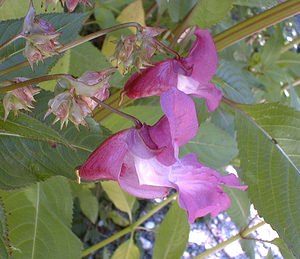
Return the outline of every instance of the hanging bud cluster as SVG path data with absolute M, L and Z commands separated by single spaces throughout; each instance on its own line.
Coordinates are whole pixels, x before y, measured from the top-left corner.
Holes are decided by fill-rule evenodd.
M 77 6 L 77 5 L 81 3 L 85 5 L 91 6 L 91 4 L 89 0 L 44 0 L 45 7 L 46 11 L 48 7 L 50 4 L 56 5 L 59 1 L 64 5 L 66 6 L 69 11 L 69 12 L 73 12 Z
M 139 70 L 146 67 L 151 65 L 151 58 L 154 54 L 156 50 L 162 51 L 157 44 L 155 37 L 162 33 L 164 30 L 159 28 L 143 27 L 142 29 L 137 31 L 135 35 L 126 36 L 122 36 L 118 42 L 113 55 L 113 60 L 116 60 L 118 65 L 123 71 L 125 73 L 133 68 Z
M 52 113 L 56 116 L 54 123 L 61 120 L 61 128 L 70 121 L 78 128 L 79 125 L 88 126 L 85 120 L 86 116 L 94 110 L 97 104 L 91 97 L 95 97 L 102 101 L 109 97 L 109 79 L 116 68 L 110 68 L 99 72 L 87 72 L 77 79 L 69 75 L 64 76 L 64 78 L 59 81 L 57 85 L 58 90 L 63 91 L 48 102 L 49 108 L 45 116 L 45 118 Z
M 15 116 L 19 115 L 18 114 L 18 111 L 22 109 L 29 111 L 30 111 L 30 108 L 33 108 L 33 102 L 35 101 L 34 96 L 40 92 L 40 89 L 34 87 L 34 86 L 30 85 L 25 87 L 16 89 L 5 94 L 4 99 L 3 97 L 4 112 L 5 110 L 4 120 L 6 120 L 11 110 L 12 111 L 13 111 Z M 27 78 L 22 77 L 18 77 L 10 81 L 10 83 L 19 83 L 28 80 Z
M 53 26 L 48 22 L 42 19 L 36 18 L 36 14 L 32 2 L 31 3 L 28 12 L 24 20 L 23 29 L 20 35 L 26 39 L 26 44 L 24 54 L 28 60 L 32 68 L 34 63 L 44 59 L 45 58 L 59 53 L 55 50 L 62 45 L 58 41 L 60 33 L 56 32 Z

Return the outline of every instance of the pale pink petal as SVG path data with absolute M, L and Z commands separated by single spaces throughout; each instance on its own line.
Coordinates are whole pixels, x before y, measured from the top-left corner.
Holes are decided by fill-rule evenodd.
M 84 179 L 91 180 L 106 179 L 118 181 L 119 177 L 125 156 L 128 152 L 128 147 L 126 141 L 128 134 L 135 129 L 128 129 L 113 135 L 109 138 L 103 143 L 92 153 L 84 164 L 80 167 L 79 172 L 80 177 Z
M 185 144 L 197 134 L 198 128 L 198 123 L 196 111 L 194 103 L 191 97 L 180 91 L 176 87 L 172 87 L 172 88 L 161 95 L 161 104 L 162 108 L 168 119 L 170 126 L 170 130 L 172 139 L 174 144 L 178 146 L 181 146 Z
M 127 192 L 135 196 L 148 199 L 161 198 L 165 197 L 168 193 L 170 189 L 170 188 L 163 186 L 152 186 L 149 184 L 144 185 L 140 183 L 135 167 L 134 161 L 133 161 L 132 157 L 127 156 L 124 160 L 124 164 L 122 166 L 121 173 L 118 181 L 121 187 Z
M 190 94 L 200 98 L 204 98 L 206 101 L 207 106 L 209 111 L 213 111 L 218 107 L 220 102 L 222 98 L 222 92 L 211 83 L 203 83 L 193 79 L 194 78 L 182 75 L 178 75 L 178 81 L 177 88 L 183 92 L 187 94 Z

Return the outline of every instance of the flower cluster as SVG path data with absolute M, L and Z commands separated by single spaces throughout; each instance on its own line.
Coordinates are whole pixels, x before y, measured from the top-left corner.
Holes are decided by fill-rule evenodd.
M 99 72 L 85 72 L 80 78 L 75 78 L 69 75 L 64 75 L 61 80 L 58 81 L 57 88 L 62 92 L 55 96 L 55 98 L 50 100 L 48 104 L 49 108 L 45 116 L 45 118 L 52 113 L 56 116 L 54 123 L 60 120 L 61 122 L 61 128 L 65 125 L 67 125 L 69 120 L 77 127 L 80 125 L 88 126 L 84 118 L 93 111 L 98 104 L 91 98 L 94 97 L 102 101 L 109 97 L 109 79 L 115 69 L 113 68 L 109 68 Z
M 34 96 L 40 92 L 40 89 L 34 87 L 34 86 L 30 85 L 25 87 L 16 89 L 7 93 L 6 94 L 3 99 L 4 111 L 5 111 L 4 120 L 6 120 L 11 110 L 12 111 L 14 112 L 15 116 L 17 115 L 19 110 L 21 109 L 30 110 L 30 108 L 33 108 L 33 102 L 35 101 Z M 22 77 L 18 77 L 11 81 L 11 83 L 19 83 L 28 80 L 27 78 Z
M 223 176 L 214 170 L 198 162 L 196 155 L 192 153 L 180 158 L 179 153 L 179 148 L 184 145 L 196 135 L 198 130 L 198 123 L 195 105 L 191 96 L 205 98 L 209 111 L 213 111 L 217 108 L 222 97 L 222 92 L 209 82 L 217 69 L 217 55 L 213 41 L 208 31 L 196 28 L 195 34 L 197 38 L 188 55 L 184 58 L 169 59 L 155 64 L 133 75 L 126 84 L 124 92 L 128 97 L 137 98 L 156 95 L 160 96 L 160 103 L 165 114 L 155 125 L 151 126 L 144 124 L 114 134 L 96 149 L 78 171 L 80 177 L 89 180 L 107 179 L 117 181 L 124 190 L 133 195 L 148 199 L 165 197 L 173 189 L 177 189 L 180 206 L 186 210 L 188 214 L 189 221 L 193 222 L 197 217 L 201 217 L 210 213 L 213 217 L 230 206 L 230 197 L 222 190 L 224 185 L 242 190 L 247 188 L 240 185 L 236 176 L 232 174 Z
M 159 47 L 156 43 L 155 37 L 162 33 L 164 31 L 163 29 L 148 27 L 142 27 L 135 35 L 131 35 L 124 37 L 123 35 L 117 43 L 113 57 L 117 62 L 118 65 L 126 72 L 134 67 L 139 71 L 147 66 L 151 65 L 151 58 Z
M 26 38 L 26 44 L 24 54 L 28 60 L 32 68 L 34 63 L 44 59 L 45 58 L 57 54 L 56 49 L 61 46 L 58 40 L 60 33 L 56 32 L 53 26 L 48 22 L 42 19 L 37 19 L 34 7 L 31 0 L 29 9 L 27 14 L 24 20 L 22 32 L 21 32 L 20 36 Z

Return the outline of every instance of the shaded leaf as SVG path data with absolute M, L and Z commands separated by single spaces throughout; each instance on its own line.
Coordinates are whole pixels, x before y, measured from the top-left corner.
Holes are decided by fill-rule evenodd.
M 251 118 L 241 112 L 237 112 L 236 119 L 238 138 L 238 146 L 240 151 L 241 169 L 240 176 L 248 186 L 248 192 L 251 200 L 261 216 L 275 229 L 280 236 L 298 258 L 300 255 L 300 227 L 297 223 L 300 219 L 300 210 L 299 206 L 300 200 L 299 192 L 300 186 L 300 178 L 299 163 L 300 151 L 298 143 L 300 139 L 300 113 L 281 105 L 275 104 L 264 104 L 266 105 L 244 106 L 240 106 Z
M 98 217 L 99 209 L 98 201 L 91 191 L 86 185 L 80 185 L 76 183 L 70 183 L 71 185 L 72 192 L 74 197 L 78 198 L 80 205 L 80 207 L 83 213 L 91 222 L 95 224 Z
M 216 168 L 229 164 L 232 159 L 236 156 L 238 152 L 236 144 L 235 139 L 233 138 L 224 131 L 213 124 L 209 122 L 205 122 L 200 125 L 199 131 L 196 137 L 191 140 L 188 144 L 181 148 L 182 154 L 187 154 L 192 152 L 197 154 L 201 162 L 211 167 Z
M 40 16 L 39 17 L 48 21 L 53 25 L 56 30 L 62 33 L 59 39 L 59 43 L 65 44 L 73 40 L 77 37 L 78 33 L 81 28 L 82 24 L 87 17 L 87 13 L 66 14 L 62 13 L 60 14 L 48 14 Z M 2 61 L 0 64 L 0 71 L 8 68 L 18 64 L 27 60 L 24 56 L 22 52 L 24 48 L 25 44 L 25 39 L 21 39 L 16 41 L 0 51 L 0 60 Z M 13 72 L 0 76 L 0 80 L 10 79 L 14 77 L 21 76 L 28 77 L 35 77 L 39 75 L 45 74 L 55 63 L 58 59 L 60 55 L 56 55 L 50 58 L 49 58 L 42 62 L 39 62 L 38 66 L 34 66 L 34 71 L 30 68 L 29 64 L 25 67 Z M 18 20 L 12 20 L 0 22 L 0 44 L 4 42 L 20 32 L 23 24 L 23 19 Z
M 90 129 L 81 127 L 79 132 L 73 125 L 70 125 L 62 131 L 59 129 L 59 125 L 52 126 L 53 116 L 45 121 L 43 119 L 49 99 L 54 95 L 50 93 L 42 93 L 37 96 L 37 106 L 34 111 L 30 114 L 31 116 L 20 114 L 19 118 L 14 118 L 11 114 L 5 123 L 0 124 L 6 128 L 0 128 L 0 156 L 1 160 L 0 175 L 0 189 L 9 189 L 18 188 L 39 181 L 44 180 L 51 176 L 59 175 L 63 175 L 71 179 L 76 179 L 74 172 L 76 166 L 80 165 L 103 139 L 103 131 L 93 120 L 89 120 Z M 45 124 L 40 129 L 42 120 Z M 5 127 L 6 123 L 9 123 L 10 127 Z M 3 111 L 0 115 L 3 119 Z M 42 135 L 46 132 L 46 136 Z M 25 120 L 28 116 L 28 121 Z
M 217 73 L 218 78 L 214 79 L 213 81 L 222 88 L 224 93 L 228 98 L 237 102 L 244 103 L 252 103 L 255 101 L 253 95 L 251 91 L 251 87 L 253 84 L 254 79 L 249 72 L 245 71 L 242 63 L 235 62 L 231 62 L 223 60 L 219 62 L 219 67 Z
M 133 196 L 123 191 L 117 183 L 113 181 L 102 181 L 101 184 L 104 190 L 110 199 L 117 208 L 122 211 L 127 213 L 131 221 L 132 215 L 131 211 L 136 200 L 137 199 Z
M 160 1 L 160 6 L 162 7 L 165 5 L 172 21 L 174 22 L 178 22 L 178 21 L 183 19 L 194 6 L 196 4 L 197 0 L 185 1 L 187 0 L 165 0 L 166 3 L 161 3 L 164 1 Z
M 272 240 L 272 244 L 276 245 L 279 249 L 284 259 L 294 259 L 296 258 L 291 252 L 287 246 L 284 242 L 284 241 L 279 238 L 274 238 L 276 239 Z
M 114 253 L 112 257 L 112 259 L 139 259 L 140 257 L 140 253 L 138 248 L 134 243 L 133 239 L 131 237 L 130 239 L 121 244 Z
M 153 259 L 172 259 L 181 258 L 182 255 L 187 245 L 190 228 L 190 226 L 187 220 L 187 216 L 185 211 L 181 208 L 179 206 L 177 202 L 174 203 L 165 217 L 162 223 L 159 227 L 157 235 L 153 252 Z
M 8 192 L 2 191 L 0 193 L 2 199 L 8 216 L 7 218 L 9 234 L 10 239 L 16 249 L 13 254 L 14 258 L 19 259 L 30 258 L 69 259 L 80 258 L 81 246 L 80 240 L 74 235 L 70 229 L 72 218 L 72 198 L 70 189 L 67 180 L 62 177 L 53 177 L 45 182 L 36 184 L 21 190 Z

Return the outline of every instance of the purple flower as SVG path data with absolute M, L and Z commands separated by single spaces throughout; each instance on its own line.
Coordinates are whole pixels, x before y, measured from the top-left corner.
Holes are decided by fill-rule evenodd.
M 197 160 L 195 154 L 190 154 L 182 158 L 178 158 L 178 149 L 192 138 L 197 132 L 198 127 L 194 103 L 190 97 L 176 88 L 172 88 L 161 95 L 161 101 L 165 114 L 154 126 L 143 125 L 139 128 L 131 128 L 114 134 L 96 149 L 79 169 L 79 177 L 89 180 L 103 180 L 107 179 L 117 181 L 122 188 L 129 193 L 138 197 L 151 199 L 165 197 L 171 189 L 176 189 L 179 194 L 179 205 L 187 211 L 190 223 L 196 219 L 210 213 L 214 216 L 229 207 L 230 203 L 229 196 L 222 190 L 222 184 L 243 190 L 246 188 L 240 186 L 238 180 L 234 175 L 222 176 L 212 169 L 200 164 Z
M 179 59 L 168 59 L 157 63 L 143 70 L 139 73 L 135 73 L 128 81 L 125 86 L 124 91 L 127 96 L 131 98 L 138 98 L 156 95 L 160 96 L 164 92 L 173 87 L 176 87 L 186 94 L 190 94 L 197 97 L 206 99 L 207 105 L 210 112 L 217 108 L 222 97 L 221 91 L 214 86 L 210 81 L 215 73 L 217 68 L 217 52 L 212 37 L 208 31 L 197 28 L 195 34 L 197 38 L 189 52 L 187 57 Z

